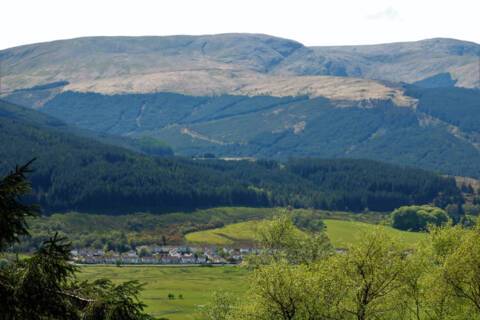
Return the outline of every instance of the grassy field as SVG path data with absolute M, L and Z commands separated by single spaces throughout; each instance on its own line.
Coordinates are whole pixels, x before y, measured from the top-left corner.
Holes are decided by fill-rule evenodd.
M 145 288 L 140 297 L 147 306 L 147 311 L 156 317 L 174 320 L 181 320 L 201 319 L 198 311 L 208 302 L 214 291 L 223 290 L 237 294 L 243 294 L 247 288 L 246 278 L 248 273 L 246 269 L 231 266 L 225 267 L 187 267 L 165 266 L 125 266 L 121 267 L 109 266 L 81 266 L 80 278 L 84 280 L 92 280 L 100 278 L 108 278 L 115 282 L 137 280 L 145 284 Z M 171 300 L 167 297 L 170 292 L 176 296 L 175 300 Z M 183 295 L 183 299 L 179 299 L 178 295 Z
M 324 221 L 327 228 L 327 233 L 334 246 L 338 248 L 343 248 L 356 241 L 364 233 L 373 231 L 375 228 L 379 228 L 394 236 L 408 244 L 413 244 L 424 238 L 426 234 L 402 231 L 387 226 L 377 225 L 354 221 L 326 219 Z M 191 243 L 219 245 L 231 245 L 237 242 L 248 242 L 254 239 L 257 226 L 262 223 L 260 221 L 249 221 L 230 225 L 220 228 L 191 233 L 186 235 L 186 240 Z
M 411 232 L 403 231 L 395 229 L 389 226 L 376 225 L 355 221 L 333 220 L 324 220 L 327 230 L 327 234 L 335 247 L 342 248 L 357 241 L 363 234 L 373 231 L 375 228 L 379 228 L 409 245 L 412 245 L 422 240 L 426 237 L 426 233 Z
M 231 224 L 224 227 L 196 232 L 190 233 L 185 236 L 186 240 L 191 243 L 195 243 L 217 245 L 231 245 L 237 242 L 245 242 L 255 240 L 256 228 L 263 222 L 260 220 L 256 221 L 250 221 Z

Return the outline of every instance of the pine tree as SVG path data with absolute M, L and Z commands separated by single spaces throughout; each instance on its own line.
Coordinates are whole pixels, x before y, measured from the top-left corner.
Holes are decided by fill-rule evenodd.
M 70 263 L 70 256 L 71 246 L 67 239 L 56 235 L 44 242 L 40 249 L 29 258 L 21 260 L 6 260 L 0 264 L 0 320 L 41 320 L 45 319 L 56 320 L 70 319 L 75 320 L 141 320 L 154 319 L 143 311 L 145 306 L 137 297 L 143 286 L 134 280 L 117 285 L 108 280 L 103 279 L 92 282 L 79 282 L 75 276 L 78 268 Z M 0 251 L 21 240 L 21 236 L 28 235 L 28 228 L 26 219 L 36 215 L 38 211 L 36 206 L 26 205 L 21 202 L 21 197 L 27 194 L 31 188 L 26 176 L 32 161 L 25 165 L 18 167 L 12 172 L 0 181 Z

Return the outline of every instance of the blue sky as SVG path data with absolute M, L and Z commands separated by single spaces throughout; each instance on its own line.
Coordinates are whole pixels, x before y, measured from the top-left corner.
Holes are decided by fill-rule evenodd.
M 0 26 L 1 30 L 0 49 L 30 43 L 85 36 L 108 35 L 152 35 L 207 34 L 235 32 L 264 33 L 296 40 L 308 45 L 331 45 L 368 44 L 417 40 L 436 37 L 450 37 L 480 43 L 480 0 L 435 1 L 427 0 L 335 0 L 296 0 L 292 1 L 248 0 L 137 0 L 131 1 L 115 0 L 7 0 L 0 3 Z

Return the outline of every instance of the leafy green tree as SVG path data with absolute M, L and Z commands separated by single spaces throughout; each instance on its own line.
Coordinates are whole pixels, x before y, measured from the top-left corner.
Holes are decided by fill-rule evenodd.
M 459 225 L 453 227 L 449 226 L 432 228 L 427 239 L 423 243 L 419 251 L 416 252 L 417 257 L 429 262 L 423 273 L 423 287 L 419 289 L 423 291 L 424 295 L 423 308 L 423 318 L 429 320 L 446 319 L 476 319 L 475 315 L 468 311 L 463 302 L 456 297 L 452 288 L 445 280 L 445 267 L 447 262 L 457 250 L 464 240 L 466 236 L 470 231 Z
M 400 299 L 404 285 L 404 272 L 409 269 L 410 262 L 404 248 L 393 238 L 380 231 L 366 235 L 344 253 L 332 255 L 324 255 L 321 259 L 308 261 L 299 264 L 294 261 L 286 259 L 273 260 L 270 264 L 260 266 L 254 271 L 247 306 L 239 307 L 235 319 L 259 319 L 263 320 L 284 319 L 354 319 L 358 320 L 377 319 L 402 319 L 406 313 L 405 304 Z
M 407 265 L 407 261 L 404 249 L 395 239 L 379 230 L 373 233 L 364 235 L 356 244 L 349 247 L 345 255 L 338 255 L 335 260 L 336 268 L 340 274 L 341 284 L 347 290 L 342 302 L 342 308 L 355 319 L 362 320 L 383 318 L 394 317 L 396 311 L 398 311 L 396 298 L 398 291 L 403 285 L 401 276 Z
M 257 238 L 258 244 L 262 251 L 260 255 L 251 256 L 247 258 L 247 263 L 253 266 L 260 264 L 267 264 L 284 260 L 294 264 L 307 264 L 321 259 L 331 254 L 333 250 L 329 239 L 323 228 L 321 232 L 313 233 L 299 230 L 294 224 L 291 216 L 286 213 L 283 213 L 271 219 L 261 223 L 257 230 Z
M 200 310 L 204 317 L 209 320 L 223 320 L 232 319 L 235 309 L 238 303 L 237 299 L 231 294 L 227 292 L 215 291 L 212 296 L 210 301 L 204 308 Z
M 465 232 L 461 242 L 445 260 L 442 270 L 443 279 L 450 288 L 453 296 L 461 300 L 475 314 L 477 318 L 480 318 L 480 227 L 477 227 L 472 230 Z
M 262 315 L 261 319 L 281 319 L 286 320 L 299 319 L 300 310 L 305 304 L 305 290 L 307 279 L 304 267 L 290 265 L 285 262 L 279 262 L 257 269 L 254 274 L 252 290 L 253 299 L 256 303 L 258 307 L 258 314 Z
M 438 226 L 446 224 L 449 219 L 447 213 L 443 209 L 430 206 L 404 206 L 397 209 L 392 212 L 392 227 L 402 230 L 417 231 L 426 231 L 430 225 Z

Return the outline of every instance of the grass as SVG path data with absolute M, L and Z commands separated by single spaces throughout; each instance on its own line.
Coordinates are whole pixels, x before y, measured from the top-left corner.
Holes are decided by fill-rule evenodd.
M 354 221 L 338 220 L 324 220 L 327 229 L 327 233 L 334 246 L 338 248 L 343 248 L 355 242 L 365 233 L 371 232 L 377 228 L 381 229 L 387 233 L 406 243 L 408 245 L 413 245 L 424 239 L 427 235 L 423 233 L 402 231 L 395 229 L 389 226 L 377 225 Z
M 115 282 L 135 280 L 145 284 L 144 290 L 139 297 L 147 306 L 146 311 L 155 317 L 176 320 L 181 320 L 199 319 L 199 311 L 209 300 L 213 292 L 222 290 L 241 295 L 246 291 L 248 270 L 243 268 L 230 266 L 226 267 L 206 267 L 154 266 L 124 266 L 120 267 L 110 266 L 81 266 L 80 278 L 84 280 L 92 280 L 100 278 L 107 278 Z M 175 295 L 175 300 L 170 300 L 166 297 L 171 293 Z M 178 299 L 178 295 L 183 295 L 183 299 Z
M 215 245 L 231 245 L 238 242 L 246 242 L 255 240 L 256 229 L 261 222 L 261 220 L 249 221 L 232 224 L 219 228 L 190 233 L 185 236 L 186 240 L 190 243 L 208 244 Z
M 388 226 L 378 225 L 355 221 L 326 219 L 324 221 L 327 228 L 326 231 L 334 246 L 338 248 L 343 248 L 357 241 L 363 233 L 371 232 L 377 228 L 379 228 L 409 245 L 415 244 L 425 238 L 425 233 L 420 233 L 401 231 Z M 218 245 L 232 245 L 241 242 L 253 241 L 255 237 L 255 230 L 262 221 L 250 221 L 233 224 L 220 228 L 190 233 L 185 236 L 186 240 L 191 243 Z

